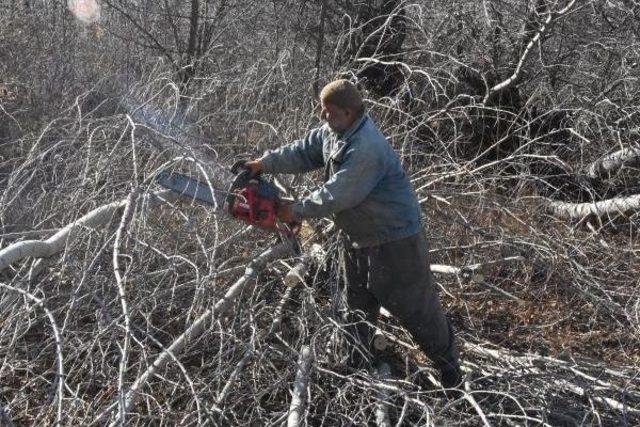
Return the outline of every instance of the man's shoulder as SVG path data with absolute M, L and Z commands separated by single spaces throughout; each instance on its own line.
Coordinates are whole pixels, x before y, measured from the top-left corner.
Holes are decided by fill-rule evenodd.
M 389 145 L 387 139 L 370 117 L 360 130 L 354 134 L 351 139 L 353 144 L 356 145 L 365 147 L 370 150 L 378 148 L 382 151 L 385 151 Z

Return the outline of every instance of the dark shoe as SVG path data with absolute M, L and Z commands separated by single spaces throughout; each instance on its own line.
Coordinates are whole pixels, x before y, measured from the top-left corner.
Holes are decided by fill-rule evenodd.
M 443 388 L 448 389 L 458 388 L 462 385 L 463 379 L 463 375 L 460 367 L 459 356 L 454 342 L 452 341 L 446 353 L 435 359 L 435 365 L 440 370 L 441 376 L 441 384 Z
M 441 369 L 441 383 L 443 388 L 448 389 L 452 389 L 462 387 L 463 377 L 462 373 L 459 367 L 455 366 L 456 367 L 449 367 Z
M 460 399 L 463 394 L 463 390 L 462 392 L 464 376 L 459 367 L 449 367 L 441 369 L 441 378 L 440 382 L 444 390 L 445 396 L 451 401 Z

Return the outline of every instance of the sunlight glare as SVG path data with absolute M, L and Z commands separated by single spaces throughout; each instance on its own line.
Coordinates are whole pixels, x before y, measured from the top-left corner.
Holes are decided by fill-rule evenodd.
M 100 7 L 96 0 L 68 0 L 68 7 L 71 13 L 79 20 L 83 23 L 88 25 L 97 22 L 100 18 Z

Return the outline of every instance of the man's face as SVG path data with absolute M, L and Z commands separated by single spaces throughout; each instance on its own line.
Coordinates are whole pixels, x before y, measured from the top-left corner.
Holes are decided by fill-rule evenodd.
M 328 123 L 329 127 L 336 133 L 341 134 L 345 132 L 353 124 L 355 117 L 351 111 L 323 101 L 321 101 L 321 105 L 322 109 L 320 114 L 320 118 Z

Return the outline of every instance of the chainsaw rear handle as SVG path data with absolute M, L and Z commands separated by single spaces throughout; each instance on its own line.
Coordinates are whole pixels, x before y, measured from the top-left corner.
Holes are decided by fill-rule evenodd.
M 226 199 L 226 203 L 229 213 L 233 215 L 233 206 L 235 198 L 240 196 L 236 191 L 246 186 L 251 178 L 251 171 L 246 168 L 242 168 L 243 162 L 241 166 L 238 164 L 242 162 L 236 162 L 232 167 L 231 171 L 236 175 L 231 184 L 228 190 Z
M 244 170 L 249 171 L 251 176 L 254 177 L 261 175 L 262 171 L 260 170 L 254 173 L 254 169 L 246 165 L 249 163 L 253 162 L 257 162 L 246 159 L 242 159 L 237 161 L 233 164 L 231 168 L 231 172 L 235 175 L 237 175 L 242 170 Z
M 228 194 L 226 199 L 227 207 L 230 213 L 232 213 L 232 206 L 235 198 L 239 196 L 236 191 L 247 186 L 252 179 L 263 181 L 259 174 L 254 175 L 252 169 L 246 166 L 248 159 L 239 159 L 231 167 L 232 174 L 236 175 L 231 184 L 228 190 Z
M 237 161 L 231 166 L 231 170 L 232 174 L 237 175 L 240 171 L 242 168 L 244 171 L 248 171 L 251 172 L 250 167 L 249 169 L 246 165 L 247 161 L 246 159 L 242 159 Z

